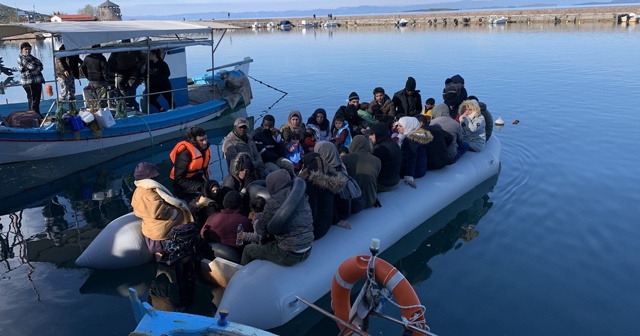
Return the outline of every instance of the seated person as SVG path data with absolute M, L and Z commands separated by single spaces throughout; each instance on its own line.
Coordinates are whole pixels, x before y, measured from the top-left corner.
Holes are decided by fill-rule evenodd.
M 266 201 L 265 208 L 255 226 L 256 233 L 262 236 L 269 234 L 268 227 L 274 228 L 277 232 L 271 232 L 276 240 L 263 244 L 250 244 L 245 247 L 240 264 L 245 265 L 254 260 L 258 259 L 267 260 L 283 266 L 292 266 L 307 259 L 311 252 L 313 239 L 313 220 L 310 205 L 303 194 L 304 200 L 299 202 L 290 220 L 281 222 L 269 223 L 280 208 L 288 206 L 285 201 L 291 192 L 293 183 L 290 174 L 285 170 L 281 169 L 269 174 L 266 178 L 266 186 L 270 195 Z
M 337 113 L 334 117 L 332 125 L 332 135 L 331 142 L 335 144 L 338 148 L 340 145 L 348 147 L 352 140 L 351 134 L 348 123 L 345 119 L 344 115 Z
M 313 152 L 315 146 L 318 141 L 317 134 L 315 130 L 311 128 L 307 128 L 305 132 L 305 140 L 304 138 L 305 147 L 308 148 L 309 152 Z
M 306 182 L 306 188 L 305 192 L 312 211 L 314 240 L 321 238 L 326 234 L 332 224 L 337 224 L 341 221 L 335 201 L 342 189 L 346 187 L 347 181 L 345 176 L 336 172 L 334 168 L 327 164 L 317 152 L 305 154 L 303 158 L 303 168 L 298 175 Z
M 173 188 L 177 197 L 188 200 L 188 201 L 203 194 L 203 188 L 208 179 L 208 167 L 211 157 L 211 153 L 206 132 L 200 127 L 195 126 L 187 128 L 184 135 L 184 140 L 176 144 L 170 154 L 170 158 L 173 164 L 173 167 L 170 173 L 170 177 L 173 181 Z
M 329 120 L 328 120 L 326 111 L 321 108 L 317 108 L 307 122 L 306 127 L 308 130 L 311 129 L 315 131 L 316 141 L 330 141 L 331 137 Z
M 354 137 L 349 149 L 349 153 L 341 158 L 347 169 L 348 174 L 354 178 L 358 184 L 362 192 L 364 200 L 364 208 L 372 207 L 376 203 L 377 197 L 377 180 L 382 164 L 379 158 L 375 157 L 372 153 L 373 146 L 369 140 L 364 135 L 358 135 Z
M 256 175 L 255 168 L 249 154 L 242 152 L 237 155 L 231 165 L 229 170 L 229 174 L 225 177 L 222 187 L 222 193 L 225 195 L 232 190 L 236 191 L 241 194 L 242 199 L 241 212 L 247 216 L 249 212 L 250 196 L 247 190 L 247 186 L 252 182 L 258 179 Z
M 468 143 L 470 147 L 469 151 L 479 152 L 485 147 L 486 135 L 485 120 L 480 111 L 480 107 L 477 101 L 473 100 L 464 100 L 460 106 L 459 110 L 460 118 L 460 124 L 462 128 L 464 142 Z
M 435 170 L 443 168 L 451 163 L 451 158 L 449 157 L 448 148 L 453 140 L 452 135 L 445 131 L 438 125 L 430 125 L 425 116 L 420 114 L 416 116 L 420 123 L 420 127 L 430 133 L 433 137 L 432 141 L 427 146 L 427 170 Z
M 246 216 L 240 213 L 240 208 L 242 204 L 242 199 L 240 195 L 237 191 L 233 190 L 227 193 L 224 197 L 223 203 L 224 209 L 217 213 L 209 217 L 200 232 L 202 238 L 209 243 L 214 243 L 218 242 L 232 247 L 237 250 L 239 256 L 241 255 L 244 245 L 237 245 L 238 225 L 242 225 L 243 231 L 249 232 L 253 231 L 251 220 Z
M 367 126 L 366 128 L 370 128 L 369 127 L 377 122 L 372 113 L 368 111 L 370 104 L 365 102 L 365 103 L 360 104 L 360 108 L 357 112 L 359 116 L 363 119 Z
M 405 116 L 399 119 L 397 128 L 399 135 L 399 144 L 402 154 L 402 162 L 400 172 L 400 177 L 404 178 L 405 183 L 415 189 L 417 187 L 413 179 L 422 177 L 426 174 L 427 168 L 427 145 L 432 141 L 433 137 L 430 132 L 421 128 L 418 120 L 414 117 Z
M 264 116 L 261 126 L 254 130 L 252 134 L 252 138 L 265 166 L 266 173 L 282 168 L 288 170 L 292 175 L 294 172 L 293 165 L 290 161 L 286 159 L 285 144 L 279 130 L 274 127 L 275 123 L 275 118 L 271 115 L 268 114 Z
M 134 214 L 142 220 L 142 232 L 148 247 L 151 252 L 160 252 L 164 250 L 166 240 L 170 238 L 171 229 L 175 226 L 192 222 L 194 219 L 190 212 L 186 203 L 180 199 L 174 197 L 168 189 L 157 181 L 159 174 L 158 168 L 154 164 L 145 162 L 141 162 L 136 167 L 134 174 L 136 188 L 131 199 L 131 204 Z
M 371 131 L 369 138 L 373 145 L 373 150 L 372 154 L 380 159 L 382 165 L 378 176 L 377 187 L 377 192 L 384 192 L 393 190 L 398 187 L 400 176 L 400 168 L 402 161 L 402 155 L 400 147 L 392 140 L 390 131 L 386 124 L 382 123 L 376 123 L 371 127 Z
M 286 147 L 286 158 L 294 164 L 294 171 L 298 171 L 301 169 L 302 163 L 301 159 L 304 154 L 303 146 L 300 142 L 300 137 L 297 133 L 291 134 L 290 142 L 287 142 Z
M 222 149 L 229 168 L 235 158 L 240 153 L 247 153 L 250 157 L 253 164 L 256 170 L 256 174 L 259 178 L 263 178 L 265 173 L 264 171 L 265 167 L 262 158 L 252 137 L 247 134 L 248 130 L 248 122 L 246 118 L 237 118 L 234 122 L 234 128 L 224 139 Z
M 429 98 L 425 101 L 425 105 L 421 114 L 425 116 L 429 122 L 432 118 L 432 112 L 435 106 L 435 99 L 433 98 Z

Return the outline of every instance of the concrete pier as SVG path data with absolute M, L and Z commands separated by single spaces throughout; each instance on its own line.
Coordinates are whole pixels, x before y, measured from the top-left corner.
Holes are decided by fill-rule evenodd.
M 261 27 L 266 27 L 269 22 L 277 25 L 281 20 L 290 20 L 294 26 L 301 26 L 303 20 L 320 26 L 328 22 L 334 22 L 341 26 L 393 26 L 402 19 L 409 21 L 407 25 L 415 26 L 471 24 L 469 25 L 488 24 L 491 17 L 508 17 L 508 24 L 557 23 L 575 23 L 573 24 L 600 22 L 605 23 L 617 23 L 620 15 L 631 13 L 640 13 L 640 6 L 621 6 L 617 7 L 572 8 L 550 9 L 515 10 L 493 11 L 447 11 L 413 12 L 385 15 L 339 16 L 334 15 L 332 21 L 325 17 L 319 17 L 315 20 L 311 17 L 242 19 L 219 20 L 219 21 L 244 28 L 251 28 L 255 22 Z

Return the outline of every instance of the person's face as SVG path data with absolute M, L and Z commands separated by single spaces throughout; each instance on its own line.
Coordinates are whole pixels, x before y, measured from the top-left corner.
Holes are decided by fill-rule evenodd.
M 430 109 L 434 108 L 434 104 L 428 103 L 425 104 L 426 109 Z
M 197 147 L 201 149 L 204 148 L 206 148 L 208 143 L 208 140 L 206 135 L 202 136 L 196 136 L 195 140 L 196 140 Z
M 396 127 L 396 129 L 399 135 L 400 134 L 404 134 L 404 127 L 400 124 L 399 123 Z
M 246 135 L 247 131 L 247 127 L 246 125 L 242 125 L 235 128 L 236 132 L 239 136 L 243 136 Z
M 270 130 L 274 127 L 274 123 L 273 123 L 270 121 L 263 121 L 262 126 L 264 129 L 268 129 Z
M 30 55 L 32 50 L 32 48 L 30 47 L 25 47 L 21 49 L 21 53 L 24 55 Z
M 242 169 L 244 170 L 240 170 L 238 174 L 238 178 L 242 180 L 249 174 L 249 169 Z
M 217 194 L 217 193 L 219 190 L 219 186 L 213 186 L 210 191 L 211 191 L 212 194 Z
M 384 93 L 377 92 L 374 96 L 375 101 L 379 103 L 382 103 L 384 99 Z
M 290 122 L 292 126 L 296 127 L 300 126 L 300 118 L 296 116 L 294 116 L 290 118 Z
M 374 145 L 376 142 L 376 138 L 375 133 L 374 135 L 373 133 L 369 135 L 369 139 Z
M 340 129 L 341 128 L 343 127 L 344 123 L 342 120 L 335 120 L 334 124 L 336 128 Z
M 351 105 L 358 106 L 359 104 L 359 99 L 352 99 L 348 101 L 348 104 Z
M 465 110 L 464 115 L 468 115 L 467 116 L 472 114 L 473 113 L 473 109 L 471 107 L 467 107 Z
M 316 122 L 317 124 L 321 124 L 325 119 L 325 118 L 324 114 L 320 113 L 319 112 L 316 116 Z

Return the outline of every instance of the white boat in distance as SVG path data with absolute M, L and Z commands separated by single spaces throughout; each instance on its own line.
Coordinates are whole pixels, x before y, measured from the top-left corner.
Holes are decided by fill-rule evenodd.
M 492 16 L 489 19 L 489 23 L 492 24 L 498 25 L 502 24 L 506 24 L 508 22 L 508 18 L 503 16 L 502 17 Z
M 144 103 L 147 99 L 143 96 L 142 113 L 114 116 L 110 110 L 100 111 L 112 123 L 98 127 L 84 127 L 77 123 L 75 128 L 59 127 L 62 120 L 52 120 L 52 114 L 58 107 L 55 99 L 41 103 L 41 113 L 49 111 L 42 122 L 25 128 L 12 125 L 0 125 L 0 165 L 29 161 L 34 161 L 74 156 L 80 164 L 78 170 L 107 161 L 124 154 L 180 137 L 186 128 L 229 115 L 246 117 L 246 106 L 250 104 L 252 95 L 247 75 L 251 58 L 242 61 L 218 67 L 212 66 L 208 71 L 225 68 L 231 68 L 224 76 L 208 74 L 211 80 L 192 83 L 188 81 L 185 48 L 191 46 L 210 46 L 213 54 L 214 49 L 213 36 L 215 31 L 237 28 L 226 24 L 212 23 L 201 24 L 167 21 L 104 21 L 100 22 L 72 22 L 0 25 L 0 39 L 27 33 L 46 32 L 61 40 L 67 50 L 53 52 L 54 58 L 83 54 L 120 52 L 138 50 L 147 53 L 158 48 L 164 52 L 164 58 L 171 70 L 171 82 L 175 108 L 162 113 L 153 113 L 155 109 Z M 0 105 L 0 114 L 6 116 L 13 112 L 27 109 L 26 102 Z M 213 127 L 231 129 L 234 118 L 227 118 Z M 236 90 L 225 90 L 228 80 L 240 85 Z M 121 43 L 126 39 L 134 42 Z M 54 39 L 50 39 L 54 50 Z M 102 46 L 92 48 L 96 43 Z M 79 108 L 84 104 L 78 102 Z

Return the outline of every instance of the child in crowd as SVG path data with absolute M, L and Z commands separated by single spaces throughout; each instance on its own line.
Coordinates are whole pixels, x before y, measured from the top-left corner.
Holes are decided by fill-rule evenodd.
M 469 151 L 479 152 L 485 147 L 486 137 L 485 120 L 481 113 L 479 103 L 474 100 L 464 100 L 459 108 L 460 121 L 459 121 L 462 128 L 464 142 L 470 145 Z
M 425 116 L 429 122 L 432 118 L 432 111 L 435 106 L 435 99 L 433 98 L 428 98 L 425 103 L 424 109 L 423 110 L 421 114 Z
M 307 128 L 305 132 L 305 137 L 304 141 L 306 146 L 309 150 L 309 152 L 312 152 L 317 142 L 317 138 L 315 129 Z
M 360 108 L 357 112 L 360 117 L 367 123 L 367 128 L 376 123 L 377 121 L 374 117 L 372 113 L 368 112 L 370 105 L 369 103 L 365 102 L 364 102 L 360 104 Z
M 350 145 L 352 137 L 351 136 L 349 126 L 347 121 L 345 121 L 345 117 L 341 114 L 336 114 L 333 121 L 332 133 L 332 137 L 331 141 L 337 146 L 339 147 L 340 145 L 348 147 Z
M 260 243 L 262 238 L 261 236 L 255 233 L 255 227 L 256 223 L 260 220 L 260 217 L 265 207 L 266 201 L 263 197 L 257 196 L 251 200 L 250 206 L 251 210 L 248 217 L 251 221 L 254 229 L 254 232 L 243 232 L 243 237 L 242 237 L 245 242 L 251 242 Z
M 290 140 L 286 145 L 286 158 L 294 164 L 294 168 L 297 173 L 300 170 L 302 165 L 302 161 L 301 159 L 304 154 L 303 146 L 300 143 L 300 136 L 296 133 L 292 133 Z

